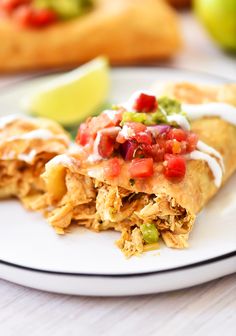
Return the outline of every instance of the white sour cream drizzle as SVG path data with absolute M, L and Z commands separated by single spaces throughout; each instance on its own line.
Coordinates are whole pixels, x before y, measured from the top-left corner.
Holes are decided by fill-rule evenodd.
M 205 117 L 218 117 L 236 126 L 236 107 L 233 106 L 226 103 L 216 102 L 211 103 L 193 104 L 182 104 L 182 109 L 187 115 L 188 119 L 193 120 Z M 193 152 L 189 154 L 189 158 L 197 160 L 203 160 L 207 162 L 214 176 L 215 183 L 218 188 L 221 185 L 223 173 L 225 169 L 224 164 L 223 158 L 218 151 L 201 141 L 198 141 L 197 148 L 198 150 Z M 219 160 L 219 163 L 212 157 L 213 156 Z
M 218 117 L 236 126 L 236 107 L 233 106 L 226 103 L 214 102 L 214 103 L 192 104 L 182 104 L 182 108 L 185 113 L 187 113 L 187 117 L 191 120 L 200 119 L 198 118 L 207 117 L 214 117 L 212 116 Z
M 222 180 L 223 174 L 222 169 L 220 165 L 215 158 L 214 158 L 208 154 L 202 152 L 197 150 L 194 151 L 187 155 L 187 159 L 198 160 L 202 160 L 206 162 L 211 170 L 214 177 L 214 180 L 216 187 L 220 187 Z
M 183 129 L 189 131 L 190 129 L 190 125 L 186 117 L 182 115 L 178 114 L 174 114 L 172 115 L 166 116 L 169 123 L 175 122 L 175 123 Z
M 19 140 L 27 140 L 40 139 L 45 141 L 53 139 L 63 140 L 65 143 L 69 143 L 69 141 L 66 135 L 62 134 L 58 134 L 58 135 L 51 132 L 50 130 L 46 129 L 36 129 L 22 134 L 13 136 L 6 138 L 5 142 L 9 142 Z M 29 122 L 34 123 L 34 118 L 29 117 L 16 114 L 12 115 L 10 115 L 0 118 L 0 129 L 2 129 L 8 125 L 18 120 L 31 121 Z M 28 163 L 33 163 L 34 159 L 37 154 L 36 150 L 32 149 L 29 153 L 24 153 L 18 154 L 18 159 L 24 161 Z M 11 158 L 11 155 L 6 156 L 8 157 L 4 157 L 2 158 L 7 159 Z M 12 151 L 12 158 L 14 157 L 14 153 Z
M 8 137 L 6 141 L 11 142 L 9 141 L 22 140 L 27 140 L 40 139 L 45 140 L 56 139 L 60 139 L 68 141 L 65 135 L 62 134 L 58 135 L 53 134 L 50 130 L 46 129 L 37 129 L 20 135 Z
M 56 165 L 62 165 L 66 167 L 71 165 L 73 162 L 73 158 L 72 158 L 69 156 L 65 154 L 60 154 L 62 155 L 58 155 L 51 159 L 46 165 L 47 168 L 49 168 Z
M 101 137 L 101 133 L 100 130 L 97 134 L 96 138 L 93 145 L 93 153 L 88 156 L 87 161 L 90 163 L 92 163 L 103 160 L 102 155 L 101 157 L 98 151 L 98 147 L 100 142 Z
M 121 129 L 121 127 L 117 127 L 119 126 L 115 127 L 106 128 L 97 132 L 97 135 L 93 145 L 93 154 L 90 154 L 87 159 L 88 162 L 90 163 L 94 163 L 94 162 L 103 160 L 103 157 L 99 155 L 98 149 L 100 142 L 102 134 L 109 134 L 114 135 L 118 134 Z
M 204 143 L 204 142 L 199 140 L 197 144 L 197 149 L 202 152 L 215 156 L 219 161 L 221 168 L 223 171 L 225 170 L 223 157 L 221 155 L 218 151 Z
M 20 139 L 24 140 L 39 139 L 48 140 L 52 138 L 53 136 L 52 132 L 46 129 L 37 129 L 23 134 L 22 135 L 14 136 L 8 138 L 8 141 Z
M 107 115 L 110 120 L 114 120 L 119 113 L 120 115 L 120 112 L 115 110 L 107 110 L 103 111 L 103 114 Z

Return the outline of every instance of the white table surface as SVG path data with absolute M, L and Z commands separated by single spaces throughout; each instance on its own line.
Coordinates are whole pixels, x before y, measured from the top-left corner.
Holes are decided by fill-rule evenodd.
M 192 288 L 168 293 L 136 297 L 112 298 L 101 298 L 77 297 L 47 293 L 26 288 L 0 280 L 0 336 L 21 336 L 35 335 L 46 336 L 69 335 L 133 335 L 138 336 L 153 335 L 165 335 L 169 336 L 184 335 L 196 336 L 201 335 L 215 335 L 236 336 L 236 274 Z M 211 73 L 226 77 L 236 81 L 236 59 L 219 51 L 192 16 L 186 13 L 182 15 L 182 23 L 185 40 L 185 48 L 174 60 L 164 65 L 174 66 Z M 17 76 L 13 77 L 0 77 L 0 89 L 8 86 L 27 77 L 28 76 Z

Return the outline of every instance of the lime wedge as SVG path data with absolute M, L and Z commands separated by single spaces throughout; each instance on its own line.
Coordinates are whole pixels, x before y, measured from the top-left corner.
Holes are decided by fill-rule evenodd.
M 55 120 L 65 126 L 71 126 L 78 123 L 98 110 L 99 106 L 103 104 L 107 97 L 110 83 L 108 62 L 105 58 L 100 57 L 68 73 L 61 75 L 38 88 L 32 93 L 23 98 L 21 106 L 26 112 L 35 116 L 50 118 Z

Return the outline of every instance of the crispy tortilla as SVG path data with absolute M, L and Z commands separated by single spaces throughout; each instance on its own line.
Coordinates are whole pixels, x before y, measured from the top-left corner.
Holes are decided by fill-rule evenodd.
M 180 47 L 181 43 L 180 31 L 176 14 L 166 3 L 160 0 L 96 0 L 96 6 L 91 12 L 75 20 L 53 24 L 46 28 L 37 30 L 31 29 L 20 29 L 11 21 L 0 19 L 0 39 L 1 43 L 0 54 L 0 72 L 4 72 L 58 67 L 63 66 L 74 66 L 90 60 L 99 55 L 106 55 L 113 64 L 127 64 L 168 58 L 174 55 Z
M 0 198 L 18 197 L 28 209 L 37 209 L 45 207 L 44 199 L 45 191 L 45 186 L 43 181 L 40 176 L 43 173 L 46 163 L 55 156 L 65 152 L 69 145 L 69 137 L 61 127 L 53 121 L 42 119 L 35 119 L 26 117 L 12 116 L 9 116 L 0 118 Z M 36 132 L 40 132 L 38 136 Z
M 154 176 L 146 179 L 136 179 L 135 183 L 131 181 L 128 173 L 129 162 L 122 161 L 121 173 L 118 178 L 107 179 L 104 174 L 104 168 L 106 164 L 106 160 L 88 165 L 83 159 L 83 151 L 78 147 L 77 152 L 56 157 L 46 165 L 46 170 L 43 176 L 47 189 L 47 201 L 49 206 L 54 209 L 47 214 L 49 223 L 55 228 L 58 233 L 64 233 L 69 226 L 73 223 L 86 226 L 90 229 L 98 231 L 112 229 L 123 232 L 121 238 L 117 244 L 127 256 L 143 252 L 145 248 L 139 226 L 144 223 L 154 222 L 167 246 L 174 248 L 184 248 L 188 246 L 188 238 L 191 231 L 197 214 L 218 191 L 214 181 L 212 173 L 208 165 L 203 161 L 187 160 L 187 172 L 185 177 L 181 182 L 175 183 L 166 179 L 160 170 L 162 166 L 156 163 Z M 224 160 L 225 170 L 223 177 L 223 183 L 229 178 L 236 169 L 236 127 L 216 117 L 198 119 L 192 123 L 192 128 L 202 141 L 219 151 Z M 162 93 L 169 94 L 183 101 L 201 103 L 207 101 L 224 101 L 236 105 L 235 91 L 236 85 L 226 85 L 218 87 L 199 87 L 186 83 L 179 83 L 162 87 Z

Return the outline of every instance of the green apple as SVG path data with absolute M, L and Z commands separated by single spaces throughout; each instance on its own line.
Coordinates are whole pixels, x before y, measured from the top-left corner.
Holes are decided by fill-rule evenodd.
M 205 26 L 211 35 L 219 44 L 223 48 L 227 50 L 236 51 L 236 0 L 194 0 L 194 8 L 197 15 Z

